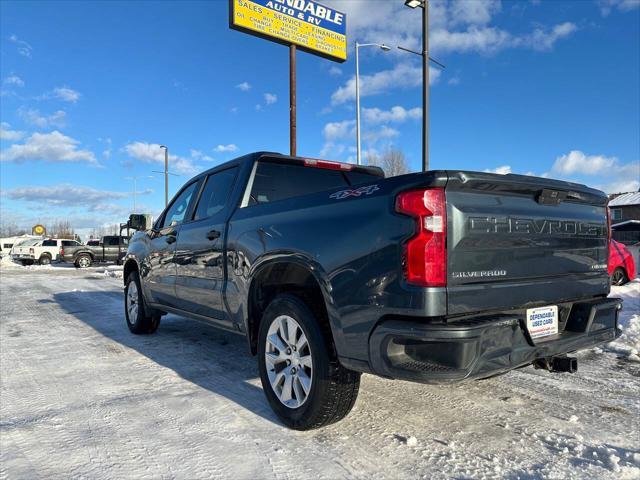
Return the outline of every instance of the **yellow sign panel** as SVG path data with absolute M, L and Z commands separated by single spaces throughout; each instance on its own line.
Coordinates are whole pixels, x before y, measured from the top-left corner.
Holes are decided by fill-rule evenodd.
M 32 234 L 35 235 L 44 235 L 46 234 L 46 230 L 44 226 L 40 224 L 36 224 L 32 229 Z
M 230 0 L 231 9 L 230 16 L 230 27 L 239 30 L 285 44 L 294 44 L 304 50 L 339 62 L 345 61 L 347 57 L 346 28 L 346 15 L 342 13 L 311 0 Z

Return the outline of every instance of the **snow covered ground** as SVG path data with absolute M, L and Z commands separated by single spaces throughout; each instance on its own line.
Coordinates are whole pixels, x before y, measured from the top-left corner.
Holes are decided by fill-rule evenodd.
M 157 335 L 133 337 L 124 324 L 122 286 L 119 268 L 96 267 L 85 271 L 59 266 L 25 268 L 2 263 L 0 267 L 0 478 L 276 478 L 605 478 L 640 478 L 640 299 L 640 281 L 613 290 L 612 294 L 625 297 L 622 338 L 608 346 L 581 353 L 578 374 L 552 374 L 527 368 L 496 378 L 453 386 L 428 386 L 364 376 L 355 410 L 343 421 L 325 429 L 303 433 L 287 430 L 275 419 L 262 394 L 255 360 L 247 352 L 244 339 L 178 316 L 165 317 Z

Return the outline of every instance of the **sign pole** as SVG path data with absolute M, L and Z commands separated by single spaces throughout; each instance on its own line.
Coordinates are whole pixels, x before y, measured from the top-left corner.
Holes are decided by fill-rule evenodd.
M 290 94 L 290 156 L 296 156 L 297 152 L 297 133 L 296 110 L 296 46 L 292 43 L 289 48 L 289 72 Z

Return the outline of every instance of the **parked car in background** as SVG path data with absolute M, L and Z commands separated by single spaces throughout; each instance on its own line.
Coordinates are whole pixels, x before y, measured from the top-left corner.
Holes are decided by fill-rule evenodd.
M 61 251 L 64 248 L 80 246 L 81 244 L 75 240 L 63 239 L 45 239 L 36 241 L 35 243 L 29 242 L 16 247 L 12 251 L 12 259 L 22 263 L 23 265 L 37 263 L 41 265 L 48 265 L 54 260 L 59 260 Z
M 608 272 L 610 276 L 612 285 L 623 285 L 634 279 L 636 274 L 636 269 L 632 254 L 625 245 L 615 240 L 611 239 L 609 249 L 609 253 Z
M 41 236 L 25 234 L 26 235 L 22 235 L 9 237 L 0 238 L 0 257 L 10 255 L 13 247 L 29 241 L 36 240 L 40 240 L 44 238 Z
M 65 247 L 61 253 L 61 260 L 68 263 L 72 263 L 78 268 L 87 268 L 96 263 L 114 262 L 119 263 L 126 252 L 129 240 L 128 237 L 120 236 L 104 236 L 98 245 L 85 245 L 75 246 L 67 248 Z
M 302 430 L 324 426 L 342 419 L 355 404 L 362 372 L 390 378 L 429 383 L 444 383 L 492 376 L 531 364 L 552 372 L 576 372 L 578 359 L 567 354 L 616 339 L 621 298 L 609 298 L 607 195 L 584 185 L 531 176 L 450 170 L 408 174 L 385 179 L 380 168 L 257 152 L 222 164 L 191 179 L 183 186 L 151 229 L 140 229 L 132 238 L 124 264 L 125 316 L 128 327 L 135 335 L 155 332 L 165 312 L 188 316 L 246 336 L 251 353 L 256 354 L 264 393 L 275 414 L 289 427 Z

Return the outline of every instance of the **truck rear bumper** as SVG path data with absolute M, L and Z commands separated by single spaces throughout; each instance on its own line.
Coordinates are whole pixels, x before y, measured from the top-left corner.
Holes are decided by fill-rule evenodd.
M 419 323 L 414 320 L 392 319 L 384 321 L 374 329 L 369 342 L 369 362 L 372 373 L 386 377 L 426 383 L 441 383 L 487 377 L 530 364 L 537 359 L 560 355 L 595 346 L 615 339 L 619 334 L 617 327 L 619 310 L 622 306 L 622 300 L 617 298 L 607 298 L 574 303 L 564 320 L 559 324 L 559 334 L 545 339 L 531 340 L 522 314 L 505 314 L 475 317 L 444 323 Z

